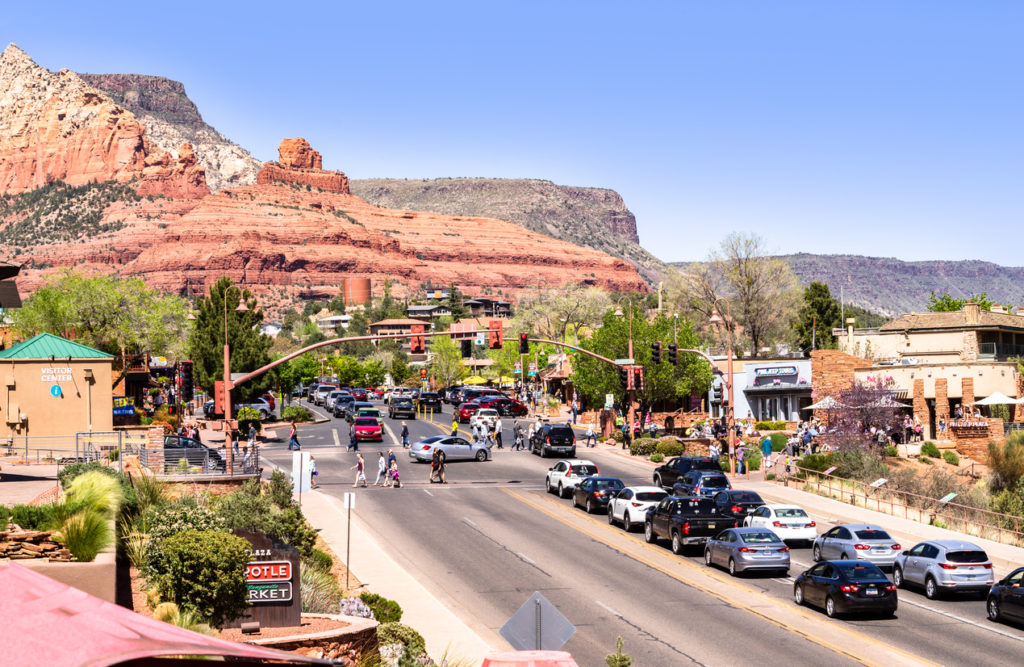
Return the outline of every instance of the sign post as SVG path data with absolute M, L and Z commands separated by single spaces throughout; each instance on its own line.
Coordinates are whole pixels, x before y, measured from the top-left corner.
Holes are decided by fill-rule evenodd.
M 558 650 L 576 633 L 576 627 L 539 592 L 535 592 L 500 629 L 500 633 L 517 651 L 546 650 L 553 651 Z
M 346 527 L 347 531 L 346 544 L 346 582 L 345 589 L 347 593 L 349 588 L 350 556 L 351 532 L 351 514 L 355 504 L 355 494 L 347 491 L 344 495 L 344 506 L 347 511 L 347 522 Z

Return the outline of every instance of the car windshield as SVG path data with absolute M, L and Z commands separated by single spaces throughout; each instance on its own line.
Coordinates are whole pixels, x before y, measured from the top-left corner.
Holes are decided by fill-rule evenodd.
M 620 489 L 625 487 L 620 480 L 614 479 L 609 479 L 607 480 L 594 480 L 593 484 L 595 489 Z
M 492 409 L 483 409 L 478 411 L 477 415 L 483 417 L 492 416 L 496 416 L 497 412 Z
M 892 539 L 886 531 L 875 529 L 864 529 L 855 531 L 856 536 L 860 539 L 865 540 L 890 540 Z
M 355 420 L 355 426 L 379 426 L 377 420 L 373 418 L 360 418 Z
M 804 510 L 799 508 L 780 508 L 775 511 L 778 518 L 805 518 L 808 516 Z
M 656 502 L 661 500 L 668 496 L 666 492 L 641 492 L 636 494 L 635 498 L 637 501 Z
M 883 579 L 886 577 L 877 566 L 871 563 L 863 563 L 843 562 L 834 564 L 841 574 L 851 580 L 872 579 Z
M 957 563 L 984 563 L 989 560 L 986 553 L 980 550 L 965 550 L 961 551 L 948 551 L 945 558 L 950 562 Z
M 763 501 L 760 496 L 755 493 L 746 491 L 739 491 L 731 494 L 730 497 L 733 502 L 756 503 L 763 504 Z
M 728 484 L 728 479 L 724 476 L 708 476 L 702 478 L 699 483 L 702 486 L 706 488 L 725 488 Z
M 581 475 L 595 475 L 598 471 L 596 467 L 589 465 L 582 464 L 580 465 L 575 465 L 571 466 L 570 472 L 574 474 Z
M 757 544 L 766 543 L 772 543 L 779 542 L 779 538 L 771 532 L 767 531 L 760 531 L 741 534 L 741 539 L 746 543 L 753 543 Z

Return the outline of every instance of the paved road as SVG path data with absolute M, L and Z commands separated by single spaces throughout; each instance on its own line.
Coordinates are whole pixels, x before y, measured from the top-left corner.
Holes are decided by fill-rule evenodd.
M 589 516 L 543 491 L 544 470 L 553 463 L 523 452 L 495 451 L 492 462 L 450 462 L 447 486 L 427 484 L 429 466 L 411 463 L 396 438 L 402 423 L 388 420 L 384 445 L 362 444 L 372 484 L 377 449 L 392 447 L 398 455 L 405 489 L 360 488 L 360 515 L 382 544 L 388 544 L 397 560 L 496 646 L 503 645 L 496 631 L 536 589 L 544 593 L 579 629 L 567 646 L 581 664 L 601 664 L 620 634 L 639 665 L 722 664 L 729 662 L 908 664 L 919 661 L 941 664 L 1016 664 L 1024 648 L 1022 629 L 987 622 L 981 599 L 928 600 L 917 591 L 901 591 L 898 619 L 827 619 L 816 610 L 798 609 L 791 601 L 793 579 L 752 576 L 737 579 L 703 566 L 700 551 L 679 559 L 662 546 L 646 545 L 639 534 L 627 534 L 601 516 Z M 341 419 L 301 430 L 302 445 L 316 455 L 322 489 L 335 495 L 351 490 L 353 455 L 334 442 L 347 443 L 347 424 Z M 617 475 L 627 483 L 650 483 L 650 469 L 604 450 L 580 448 L 577 455 L 593 459 L 605 474 Z M 441 432 L 450 426 L 450 411 L 436 426 L 419 420 L 408 420 L 412 440 Z M 264 457 L 283 466 L 290 463 L 283 443 L 265 448 Z M 793 549 L 793 574 L 811 565 L 809 549 Z M 506 420 L 505 442 L 511 442 L 511 420 Z M 831 525 L 819 520 L 821 531 Z

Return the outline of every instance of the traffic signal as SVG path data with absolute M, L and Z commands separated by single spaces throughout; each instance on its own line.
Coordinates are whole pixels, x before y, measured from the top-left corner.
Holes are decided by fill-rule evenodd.
M 623 390 L 627 390 L 631 388 L 629 380 L 631 379 L 629 368 L 624 366 L 620 366 L 618 370 L 619 370 L 620 381 L 620 385 Z
M 194 396 L 193 362 L 190 360 L 181 361 L 180 367 L 181 373 L 181 399 L 187 402 L 193 400 Z
M 529 353 L 529 332 L 521 332 L 519 335 L 519 353 L 524 355 Z
M 425 354 L 425 341 L 424 336 L 415 334 L 423 334 L 425 330 L 425 324 L 419 324 L 410 326 L 411 335 L 410 340 L 410 354 Z
M 661 364 L 661 341 L 656 341 L 651 344 L 652 350 L 652 362 L 655 364 Z
M 427 369 L 425 368 L 420 368 L 420 378 L 425 380 L 427 377 Z
M 643 391 L 644 387 L 643 380 L 643 370 L 642 366 L 634 366 L 632 370 L 633 380 L 631 388 L 636 391 Z
M 711 403 L 722 403 L 722 384 L 713 384 L 711 388 Z
M 503 346 L 503 331 L 502 322 L 497 320 L 492 320 L 488 322 L 489 336 L 489 348 L 495 350 L 500 350 Z
M 668 345 L 668 361 L 673 365 L 677 365 L 678 361 L 677 356 L 677 346 L 674 342 Z
M 472 345 L 474 343 L 470 340 L 461 340 L 461 354 L 462 358 L 470 358 L 472 355 Z

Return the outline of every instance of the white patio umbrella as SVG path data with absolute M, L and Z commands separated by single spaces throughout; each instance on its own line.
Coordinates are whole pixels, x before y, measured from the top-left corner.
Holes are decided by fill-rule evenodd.
M 844 404 L 831 397 L 826 397 L 820 401 L 804 408 L 804 410 L 835 410 L 847 407 L 849 407 Z
M 999 392 L 995 392 L 984 399 L 970 404 L 970 405 L 981 406 L 1004 405 L 1024 405 L 1024 399 L 1014 398 L 1009 397 Z

